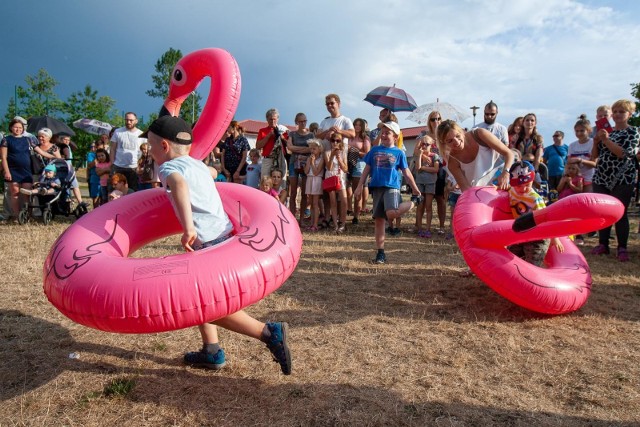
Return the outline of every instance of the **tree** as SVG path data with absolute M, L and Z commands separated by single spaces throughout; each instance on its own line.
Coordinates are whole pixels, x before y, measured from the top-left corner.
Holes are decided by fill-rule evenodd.
M 35 76 L 27 75 L 25 79 L 26 86 L 17 86 L 15 91 L 17 99 L 10 98 L 2 125 L 4 130 L 14 116 L 19 115 L 27 119 L 34 116 L 48 115 L 52 115 L 61 111 L 62 102 L 56 94 L 54 90 L 58 83 L 53 77 L 49 75 L 45 69 L 41 68 Z
M 156 98 L 166 99 L 168 93 L 173 69 L 177 63 L 183 56 L 180 50 L 169 48 L 160 58 L 155 65 L 156 74 L 152 75 L 152 80 L 154 84 L 154 89 L 145 91 L 147 95 Z M 195 123 L 199 117 L 201 110 L 201 97 L 195 90 L 184 102 L 180 112 L 180 116 L 189 122 Z
M 62 102 L 53 90 L 59 83 L 42 67 L 35 76 L 27 75 L 25 79 L 27 87 L 18 86 L 16 91 L 18 99 L 18 112 L 28 117 L 46 115 L 52 115 L 57 112 L 61 112 Z
M 114 124 L 119 113 L 114 109 L 116 102 L 110 96 L 98 96 L 98 92 L 91 87 L 88 83 L 82 91 L 74 92 L 68 97 L 67 101 L 62 104 L 61 109 L 67 116 L 66 122 L 71 126 L 74 121 L 83 118 L 89 118 L 107 122 Z M 97 137 L 81 130 L 77 130 L 74 140 L 78 147 L 75 157 L 83 160 L 90 144 Z
M 631 84 L 632 88 L 631 94 L 636 100 L 636 112 L 633 117 L 629 120 L 629 124 L 633 126 L 640 126 L 640 83 L 634 83 L 636 84 Z

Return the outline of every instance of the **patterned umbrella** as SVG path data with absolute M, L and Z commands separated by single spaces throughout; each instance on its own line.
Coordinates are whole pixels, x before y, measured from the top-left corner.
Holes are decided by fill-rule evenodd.
M 418 107 L 406 118 L 419 124 L 426 124 L 428 115 L 433 111 L 438 111 L 440 114 L 443 120 L 453 120 L 457 122 L 461 122 L 469 118 L 470 114 L 460 107 L 446 102 L 438 102 L 425 104 Z
M 83 118 L 73 122 L 73 126 L 86 132 L 92 134 L 96 135 L 109 134 L 109 133 L 113 127 L 111 124 L 93 119 Z
M 389 109 L 389 110 L 394 112 L 401 111 L 412 111 L 416 109 L 417 105 L 413 97 L 403 90 L 395 87 L 395 83 L 393 87 L 385 86 L 380 86 L 368 93 L 364 100 L 376 106 Z

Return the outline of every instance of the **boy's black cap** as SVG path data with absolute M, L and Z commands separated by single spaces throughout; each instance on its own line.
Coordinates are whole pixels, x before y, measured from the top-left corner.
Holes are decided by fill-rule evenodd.
M 192 142 L 192 130 L 188 123 L 181 118 L 168 115 L 166 116 L 162 116 L 153 121 L 147 130 L 139 136 L 142 138 L 147 138 L 149 132 L 152 132 L 160 137 L 173 142 L 184 145 L 190 145 Z

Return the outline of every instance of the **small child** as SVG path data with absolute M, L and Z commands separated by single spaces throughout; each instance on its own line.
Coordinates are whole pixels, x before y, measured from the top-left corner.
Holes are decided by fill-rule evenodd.
M 510 183 L 509 196 L 512 213 L 515 219 L 513 227 L 513 231 L 524 231 L 535 226 L 534 217 L 534 213 L 546 207 L 543 199 L 533 188 L 533 183 L 535 175 L 535 171 L 533 165 L 527 161 L 520 161 L 513 164 L 509 170 L 510 176 Z M 564 252 L 564 247 L 557 237 L 550 240 L 541 240 L 511 245 L 507 248 L 517 256 L 536 266 L 541 267 L 548 249 L 551 244 L 558 252 Z
M 271 176 L 274 189 L 278 192 L 278 198 L 280 202 L 286 205 L 288 194 L 286 187 L 286 184 L 283 184 L 283 180 L 282 171 L 278 169 L 273 169 L 271 172 Z
M 279 201 L 279 195 L 277 191 L 273 188 L 273 181 L 271 177 L 269 176 L 264 176 L 261 178 L 260 185 L 260 190 L 275 198 L 275 199 Z
M 151 153 L 159 168 L 159 175 L 183 230 L 181 242 L 187 253 L 216 245 L 231 237 L 233 226 L 223 209 L 221 200 L 208 168 L 204 163 L 189 156 L 192 140 L 192 129 L 181 117 L 163 116 L 154 121 L 141 137 L 147 137 L 151 147 Z M 220 347 L 216 325 L 259 340 L 265 343 L 284 374 L 289 376 L 292 366 L 292 361 L 287 343 L 288 325 L 283 322 L 265 324 L 248 315 L 244 310 L 241 310 L 211 323 L 205 323 L 199 326 L 203 344 L 201 351 L 189 352 L 184 355 L 184 362 L 189 365 L 211 369 L 220 369 L 226 365 L 224 350 Z
M 380 132 L 380 145 L 375 146 L 363 157 L 366 164 L 353 197 L 359 197 L 367 180 L 371 174 L 370 190 L 373 196 L 373 216 L 375 220 L 375 238 L 377 250 L 376 258 L 372 262 L 378 264 L 386 264 L 386 256 L 384 251 L 385 233 L 385 219 L 391 224 L 396 218 L 400 217 L 422 202 L 420 192 L 410 172 L 404 152 L 395 146 L 400 134 L 400 129 L 398 124 L 394 122 L 385 122 Z M 411 188 L 413 193 L 411 201 L 402 202 L 402 198 L 400 190 L 401 182 L 400 172 Z
M 322 187 L 322 182 L 324 170 L 324 161 L 321 144 L 319 140 L 314 138 L 308 141 L 308 145 L 310 149 L 310 154 L 306 163 L 304 171 L 307 177 L 306 182 L 306 195 L 310 197 L 311 203 L 312 225 L 306 230 L 314 232 L 318 230 L 318 221 L 319 217 L 320 201 L 323 192 Z
M 557 187 L 558 195 L 558 200 L 562 199 L 570 195 L 580 193 L 584 191 L 584 179 L 580 173 L 580 163 L 567 163 L 564 174 L 560 180 Z M 575 235 L 575 244 L 580 246 L 584 245 L 584 237 L 581 235 Z
M 146 142 L 140 145 L 141 156 L 138 160 L 137 172 L 138 176 L 138 189 L 141 190 L 155 188 L 160 184 L 155 171 L 155 163 L 149 152 L 149 144 Z
M 260 150 L 254 148 L 250 150 L 249 154 L 250 162 L 247 164 L 245 181 L 245 185 L 258 189 L 260 186 L 261 169 L 260 158 Z
M 60 180 L 56 177 L 57 167 L 53 164 L 49 164 L 44 169 L 40 177 L 38 182 L 33 185 L 33 190 L 22 188 L 20 189 L 20 193 L 30 195 L 51 195 L 56 193 L 56 189 L 60 188 L 61 184 Z
M 220 161 L 215 161 L 212 166 L 215 170 L 216 171 L 216 175 L 214 179 L 215 182 L 227 182 L 226 176 L 222 173 L 222 165 Z
M 580 173 L 580 169 L 578 163 L 567 164 L 565 173 L 560 180 L 557 187 L 557 191 L 559 192 L 558 199 L 562 199 L 570 195 L 583 192 L 584 184 L 584 180 Z
M 435 195 L 435 188 L 441 163 L 439 156 L 431 151 L 433 140 L 425 138 L 418 143 L 414 152 L 416 176 L 415 181 L 420 191 L 424 201 L 417 207 L 416 216 L 416 226 L 418 237 L 425 238 L 432 238 L 431 227 L 433 212 L 433 202 Z M 422 229 L 423 223 L 422 219 L 426 211 L 426 231 Z
M 125 175 L 120 173 L 114 173 L 111 178 L 111 184 L 113 191 L 109 195 L 109 201 L 117 199 L 125 195 L 130 194 L 134 192 L 134 190 L 129 188 L 127 180 Z
M 108 199 L 108 185 L 109 177 L 111 170 L 111 165 L 110 156 L 108 152 L 103 148 L 96 149 L 96 173 L 100 178 L 100 204 L 107 203 Z
M 348 170 L 347 156 L 344 145 L 343 136 L 337 132 L 333 132 L 329 138 L 331 149 L 324 153 L 325 179 L 333 177 L 338 177 L 340 188 L 328 192 L 330 213 L 335 225 L 335 232 L 339 234 L 344 232 L 346 228 L 347 206 L 346 174 Z M 325 220 L 323 223 L 323 228 L 329 227 L 329 223 Z

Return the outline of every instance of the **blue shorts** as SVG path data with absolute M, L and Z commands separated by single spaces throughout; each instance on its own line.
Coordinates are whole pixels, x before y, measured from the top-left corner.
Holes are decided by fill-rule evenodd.
M 232 234 L 227 234 L 227 235 L 219 237 L 210 241 L 203 243 L 199 245 L 194 245 L 193 248 L 195 251 L 200 250 L 216 245 L 225 241 L 232 237 Z
M 460 194 L 452 192 L 450 192 L 448 198 L 448 202 L 449 206 L 453 208 L 455 207 L 460 196 Z
M 364 169 L 366 165 L 365 161 L 359 160 L 351 172 L 351 178 L 360 178 Z
M 289 178 L 302 178 L 307 176 L 304 172 L 296 172 L 295 165 L 296 161 L 290 161 L 288 166 Z

